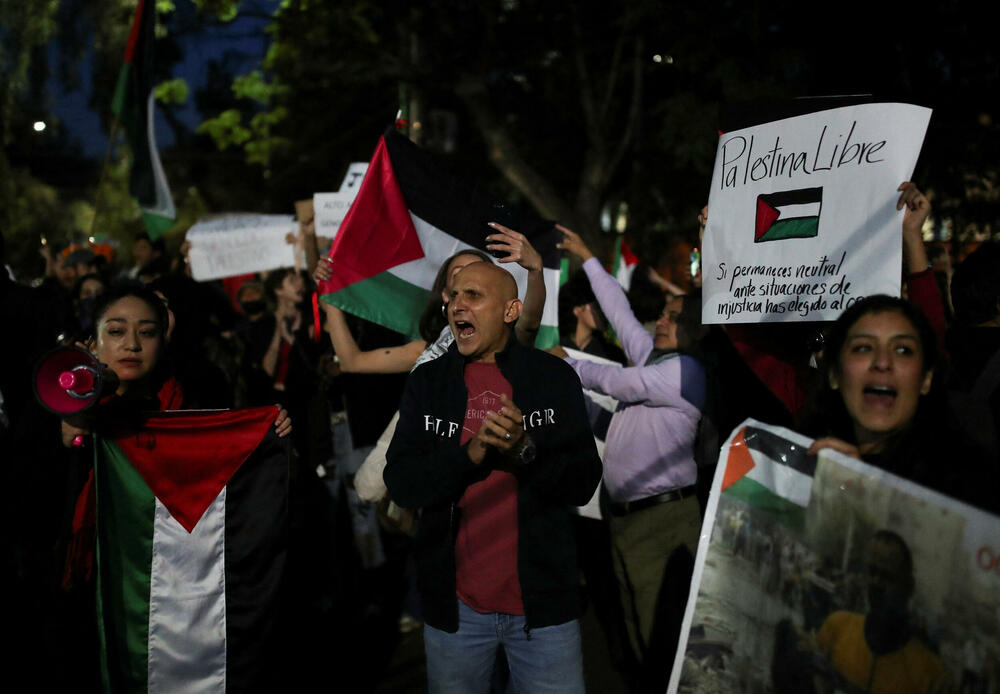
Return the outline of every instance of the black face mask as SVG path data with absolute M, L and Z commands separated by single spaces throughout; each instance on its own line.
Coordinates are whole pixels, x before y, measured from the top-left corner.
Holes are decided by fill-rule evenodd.
M 265 311 L 267 306 L 265 300 L 262 299 L 258 300 L 242 302 L 239 304 L 246 315 L 253 315 L 261 313 Z

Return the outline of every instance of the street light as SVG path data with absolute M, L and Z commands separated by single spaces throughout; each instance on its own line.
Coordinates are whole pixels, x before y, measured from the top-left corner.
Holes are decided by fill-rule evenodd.
M 41 132 L 45 130 L 47 126 L 44 121 L 35 121 L 33 124 L 33 129 L 37 132 Z

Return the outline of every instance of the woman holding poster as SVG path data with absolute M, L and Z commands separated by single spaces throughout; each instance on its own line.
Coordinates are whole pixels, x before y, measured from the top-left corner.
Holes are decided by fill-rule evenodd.
M 878 294 L 855 303 L 842 314 L 825 335 L 825 379 L 816 410 L 805 422 L 806 434 L 818 436 L 809 451 L 810 455 L 828 447 L 946 494 L 975 504 L 976 471 L 961 464 L 968 458 L 961 455 L 961 441 L 944 433 L 944 402 L 936 393 L 934 375 L 939 356 L 937 336 L 923 313 L 907 301 Z M 942 466 L 943 460 L 955 461 Z

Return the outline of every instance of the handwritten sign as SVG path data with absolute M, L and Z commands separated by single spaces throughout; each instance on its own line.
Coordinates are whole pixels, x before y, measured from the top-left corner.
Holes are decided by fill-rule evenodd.
M 832 320 L 858 299 L 874 294 L 900 295 L 902 213 L 895 209 L 898 185 L 911 177 L 931 114 L 930 109 L 904 104 L 867 104 L 828 110 L 787 119 L 724 134 L 720 137 L 709 199 L 709 218 L 703 243 L 703 319 L 705 323 L 740 323 Z
M 313 197 L 313 206 L 315 215 L 316 235 L 329 239 L 334 239 L 341 224 L 357 194 L 357 188 L 345 192 L 315 193 Z
M 352 162 L 349 166 L 341 185 L 339 192 L 343 193 L 359 189 L 368 168 L 368 162 Z
M 291 216 L 278 215 L 231 214 L 200 221 L 190 228 L 186 236 L 191 245 L 189 256 L 193 278 L 200 281 L 209 280 L 274 269 L 294 266 L 294 246 L 287 243 L 286 235 L 298 233 L 297 224 Z

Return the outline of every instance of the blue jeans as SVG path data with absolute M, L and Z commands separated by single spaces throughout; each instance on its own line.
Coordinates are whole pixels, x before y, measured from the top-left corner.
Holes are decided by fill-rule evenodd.
M 530 636 L 526 633 L 524 616 L 496 613 L 480 614 L 459 600 L 459 630 L 452 634 L 425 625 L 424 638 L 427 663 L 429 694 L 484 694 L 489 691 L 491 675 L 498 648 L 503 648 L 508 659 L 513 690 L 519 694 L 575 694 L 584 692 L 581 642 L 578 619 L 560 625 L 531 629 Z

